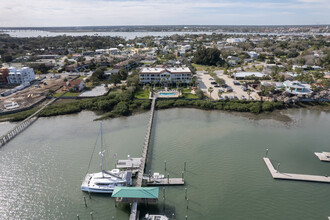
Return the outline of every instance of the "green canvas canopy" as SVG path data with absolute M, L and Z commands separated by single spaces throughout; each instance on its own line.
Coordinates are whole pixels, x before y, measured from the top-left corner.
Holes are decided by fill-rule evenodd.
M 159 189 L 158 187 L 115 187 L 115 188 L 112 194 L 112 197 L 119 198 L 141 198 L 154 199 L 158 199 Z

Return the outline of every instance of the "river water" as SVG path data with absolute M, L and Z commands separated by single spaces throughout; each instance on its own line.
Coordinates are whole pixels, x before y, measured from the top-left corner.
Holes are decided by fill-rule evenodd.
M 185 176 L 186 186 L 165 187 L 165 200 L 163 200 L 163 187 L 160 190 L 158 206 L 141 207 L 142 215 L 147 212 L 154 213 L 175 214 L 176 219 L 213 219 L 289 219 L 326 219 L 330 214 L 330 185 L 320 183 L 273 180 L 262 158 L 267 147 L 274 165 L 281 162 L 280 171 L 287 172 L 321 175 L 330 175 L 330 164 L 319 161 L 313 153 L 317 151 L 330 151 L 330 113 L 301 109 L 294 109 L 284 111 L 293 121 L 280 121 L 273 119 L 259 119 L 217 111 L 204 111 L 193 109 L 171 109 L 156 112 L 147 169 L 156 172 L 164 173 L 164 161 L 167 160 L 167 171 L 171 177 L 181 177 L 184 161 L 188 162 Z M 120 205 L 115 209 L 114 201 L 110 196 L 93 194 L 91 200 L 86 193 L 80 192 L 80 185 L 87 171 L 96 172 L 100 170 L 98 131 L 100 123 L 92 121 L 98 116 L 91 112 L 83 112 L 75 115 L 41 118 L 13 140 L 0 149 L 0 219 L 77 219 L 77 214 L 83 219 L 91 219 L 89 212 L 93 212 L 94 219 L 129 219 L 129 206 Z M 105 166 L 109 169 L 114 167 L 115 160 L 113 156 L 116 152 L 119 158 L 125 158 L 129 155 L 138 157 L 141 153 L 149 112 L 125 118 L 119 118 L 103 121 L 105 157 Z M 9 125 L 1 123 L 0 132 L 4 133 Z M 184 188 L 188 191 L 188 210 L 186 206 Z M 96 147 L 88 170 L 88 165 L 95 145 Z M 88 207 L 83 206 L 85 195 Z
M 286 35 L 293 36 L 309 36 L 318 35 L 329 36 L 330 33 L 250 33 L 236 32 L 202 31 L 184 31 L 180 32 L 176 31 L 176 32 L 172 31 L 154 32 L 141 31 L 133 32 L 56 32 L 36 30 L 30 29 L 32 30 L 14 30 L 0 29 L 0 34 L 2 30 L 5 34 L 9 34 L 12 37 L 16 37 L 20 38 L 27 37 L 52 37 L 64 35 L 71 36 L 102 36 L 117 37 L 121 37 L 130 40 L 136 37 L 144 37 L 149 36 L 160 37 L 171 36 L 176 34 L 179 35 L 193 34 L 200 35 L 202 34 L 211 35 L 214 33 L 218 34 L 237 35 L 254 35 L 273 36 L 271 35 L 278 36 Z

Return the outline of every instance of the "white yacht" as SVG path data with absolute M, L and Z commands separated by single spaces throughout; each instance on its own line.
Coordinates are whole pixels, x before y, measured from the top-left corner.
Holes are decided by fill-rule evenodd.
M 114 169 L 110 171 L 105 171 L 103 168 L 103 159 L 102 126 L 102 122 L 100 126 L 101 132 L 101 150 L 100 154 L 101 158 L 101 172 L 95 173 L 88 173 L 85 178 L 81 186 L 81 190 L 86 192 L 97 193 L 112 193 L 115 187 L 118 186 L 127 186 L 132 184 L 132 180 L 131 179 L 132 177 L 131 172 L 123 171 L 118 170 L 120 169 Z

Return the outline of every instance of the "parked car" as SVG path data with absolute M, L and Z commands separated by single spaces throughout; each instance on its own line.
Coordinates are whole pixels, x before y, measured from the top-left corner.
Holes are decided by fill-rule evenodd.
M 242 100 L 246 100 L 246 98 L 243 94 L 241 97 Z
M 217 84 L 217 82 L 211 82 L 211 84 Z
M 220 100 L 224 100 L 224 99 L 220 94 L 219 99 Z
M 234 82 L 233 80 L 234 85 L 240 85 L 240 82 L 235 80 Z
M 248 89 L 244 86 L 243 86 L 240 88 L 244 91 L 246 91 Z
M 223 97 L 226 99 L 224 100 L 228 100 L 229 99 L 228 96 Z
M 224 90 L 222 89 L 218 89 L 218 92 L 224 92 Z
M 227 88 L 229 86 L 226 84 L 222 84 L 221 87 L 223 88 Z
M 250 95 L 250 100 L 254 100 L 255 99 L 251 96 Z
M 235 98 L 233 99 L 238 100 L 238 97 L 236 96 L 233 97 Z
M 213 78 L 209 78 L 209 80 L 215 80 Z
M 215 85 L 214 87 L 219 88 L 220 86 L 219 85 Z
M 227 88 L 226 86 L 226 92 L 232 92 L 234 90 L 232 88 L 228 86 Z
M 233 96 L 229 96 L 229 100 L 230 98 L 231 100 L 235 98 Z

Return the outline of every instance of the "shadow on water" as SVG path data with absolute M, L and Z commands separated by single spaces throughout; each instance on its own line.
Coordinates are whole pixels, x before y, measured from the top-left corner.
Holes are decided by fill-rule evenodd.
M 151 168 L 153 152 L 153 147 L 155 144 L 156 130 L 158 112 L 155 109 L 154 115 L 153 122 L 151 130 L 149 145 L 147 156 L 146 165 L 145 170 L 147 174 Z

